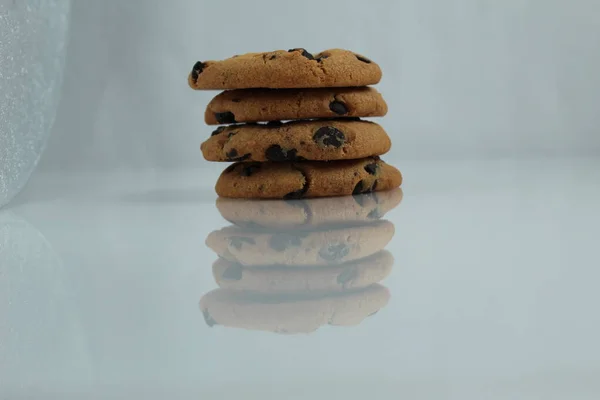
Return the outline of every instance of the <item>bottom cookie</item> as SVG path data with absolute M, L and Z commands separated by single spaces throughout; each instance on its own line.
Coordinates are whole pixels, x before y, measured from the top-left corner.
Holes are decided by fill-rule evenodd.
M 396 168 L 383 162 L 378 156 L 363 159 L 323 162 L 315 161 L 267 163 L 243 162 L 232 164 L 221 174 L 216 185 L 216 191 L 219 196 L 230 198 L 292 199 L 340 196 L 389 190 L 399 187 L 402 182 L 402 175 Z

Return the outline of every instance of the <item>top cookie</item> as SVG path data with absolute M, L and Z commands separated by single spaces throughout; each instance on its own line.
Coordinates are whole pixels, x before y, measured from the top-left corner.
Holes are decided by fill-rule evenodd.
M 242 89 L 257 88 L 272 88 L 276 89 L 289 88 L 357 87 L 376 84 L 380 81 L 382 74 L 380 67 L 369 59 L 347 50 L 339 49 L 326 50 L 314 56 L 305 50 L 300 48 L 287 51 L 281 50 L 263 53 L 248 53 L 220 61 L 197 62 L 193 67 L 188 77 L 188 83 L 193 89 L 202 90 Z

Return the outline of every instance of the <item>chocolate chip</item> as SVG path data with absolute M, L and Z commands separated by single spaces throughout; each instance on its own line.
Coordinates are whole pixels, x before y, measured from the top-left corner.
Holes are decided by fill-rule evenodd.
M 343 115 L 348 113 L 348 110 L 346 106 L 343 102 L 338 101 L 334 101 L 330 103 L 329 107 L 331 111 L 339 115 Z
M 379 167 L 377 163 L 370 163 L 372 164 L 368 164 L 364 167 L 365 171 L 372 175 L 376 175 L 378 173 Z
M 309 59 L 310 60 L 314 60 L 314 56 L 303 48 L 294 48 L 296 49 L 292 49 L 288 50 L 288 52 L 301 51 L 303 56 Z
M 250 158 L 252 153 L 248 153 L 241 156 L 238 156 L 238 151 L 234 148 L 227 152 L 226 154 L 227 160 L 230 161 L 244 161 Z
M 244 166 L 241 171 L 241 176 L 248 177 L 252 175 L 252 174 L 260 169 L 261 165 L 260 163 L 251 163 L 249 164 Z
M 227 127 L 222 126 L 220 127 L 219 127 L 215 130 L 212 132 L 211 137 L 215 136 L 223 132 L 226 128 Z
M 363 56 L 357 55 L 356 54 L 357 59 L 363 62 L 370 64 L 372 61 Z
M 254 239 L 252 238 L 240 236 L 230 236 L 229 241 L 230 245 L 236 249 L 239 250 L 241 249 L 244 243 L 253 245 L 256 244 Z
M 345 268 L 343 272 L 338 275 L 337 279 L 337 283 L 346 286 L 346 284 L 357 278 L 357 270 L 353 268 Z
M 280 121 L 270 121 L 265 125 L 272 127 L 278 127 L 283 125 L 284 124 Z
M 326 126 L 318 129 L 313 136 L 313 140 L 321 147 L 332 146 L 336 148 L 340 147 L 344 144 L 346 139 L 344 134 L 336 128 L 330 126 Z
M 330 57 L 328 56 L 330 55 L 322 55 L 318 57 L 317 56 L 316 61 L 320 62 L 325 59 Z
M 275 234 L 270 238 L 269 242 L 269 246 L 274 250 L 278 252 L 282 252 L 289 248 L 293 247 L 297 247 L 301 246 L 302 242 L 302 238 L 298 235 L 283 232 L 281 233 Z
M 234 264 L 230 266 L 222 273 L 222 278 L 226 280 L 232 280 L 237 281 L 241 279 L 242 279 L 243 271 L 242 266 L 238 264 Z
M 277 55 L 272 55 L 269 59 L 269 60 L 273 60 L 277 58 Z
M 291 192 L 283 196 L 283 199 L 286 200 L 291 200 L 300 199 L 304 197 L 304 195 L 306 192 L 303 187 L 303 189 L 298 190 L 293 192 Z
M 363 193 L 364 191 L 364 181 L 362 180 L 358 182 L 355 187 L 352 194 L 354 195 Z
M 298 190 L 293 192 L 291 192 L 283 196 L 283 199 L 286 200 L 290 200 L 299 199 L 303 198 L 303 197 L 306 192 L 303 187 L 303 189 Z
M 301 173 L 304 178 L 304 183 L 302 188 L 293 192 L 287 194 L 283 196 L 284 201 L 285 200 L 291 200 L 303 198 L 309 188 L 309 182 L 308 178 L 301 169 L 297 168 L 298 167 L 293 166 L 294 169 Z
M 239 164 L 235 163 L 236 164 L 232 164 L 225 169 L 224 172 L 226 173 L 230 173 L 234 171 L 235 169 Z
M 287 161 L 298 161 L 297 153 L 297 149 L 293 149 L 287 150 L 278 145 L 272 145 L 266 150 L 265 154 L 266 158 L 270 161 L 280 162 Z
M 209 327 L 212 327 L 217 324 L 216 322 L 209 313 L 208 310 L 203 310 L 203 316 L 206 323 Z
M 215 113 L 215 117 L 218 123 L 221 124 L 229 124 L 236 123 L 235 117 L 233 113 L 231 112 L 224 112 L 220 113 Z
M 321 258 L 329 262 L 340 261 L 349 254 L 350 250 L 346 244 L 340 243 L 341 244 L 330 245 L 320 250 L 319 254 Z
M 370 191 L 375 191 L 377 188 L 378 184 L 378 180 L 375 180 L 371 188 L 370 187 Z
M 193 81 L 196 82 L 203 70 L 206 66 L 207 65 L 199 61 L 194 64 L 194 65 L 191 72 L 191 76 Z
M 251 156 L 251 153 L 247 153 L 242 156 L 235 158 L 228 159 L 227 161 L 235 162 L 239 162 L 248 160 Z
M 361 180 L 356 186 L 354 190 L 355 191 L 360 190 L 360 192 L 354 193 L 353 194 L 363 193 L 363 194 L 367 193 L 371 193 L 377 185 L 376 180 L 375 183 L 371 186 L 367 186 L 364 180 Z
M 227 152 L 226 154 L 227 158 L 234 158 L 238 156 L 238 153 L 236 149 L 234 148 Z
M 231 101 L 235 103 L 239 103 L 243 100 L 236 98 L 231 100 Z

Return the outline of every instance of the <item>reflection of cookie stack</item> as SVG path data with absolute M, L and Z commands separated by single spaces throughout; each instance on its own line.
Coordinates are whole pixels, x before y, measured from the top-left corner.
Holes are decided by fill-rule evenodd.
M 356 325 L 385 306 L 390 298 L 387 289 L 379 284 L 391 271 L 394 257 L 384 248 L 393 237 L 394 227 L 390 222 L 380 219 L 385 212 L 395 207 L 402 199 L 402 192 L 398 189 L 384 193 L 360 195 L 341 199 L 319 199 L 287 202 L 220 199 L 217 205 L 221 214 L 235 225 L 212 232 L 205 243 L 221 257 L 213 265 L 213 275 L 220 288 L 206 294 L 200 304 L 206 323 L 210 326 L 218 325 L 283 333 L 309 333 L 324 325 Z M 327 213 L 338 207 L 351 211 L 345 213 Z
M 205 120 L 208 125 L 231 124 L 217 128 L 201 147 L 204 156 L 208 161 L 237 162 L 223 171 L 216 185 L 216 191 L 221 197 L 238 198 L 296 198 L 338 196 L 388 190 L 400 186 L 403 178 L 397 169 L 383 162 L 379 156 L 389 151 L 392 143 L 386 132 L 377 123 L 360 120 L 361 117 L 379 117 L 387 114 L 387 105 L 379 93 L 366 85 L 377 84 L 381 78 L 381 71 L 378 65 L 364 57 L 349 51 L 336 49 L 325 51 L 314 56 L 303 49 L 246 54 L 221 61 L 196 62 L 187 80 L 191 87 L 198 90 L 226 90 L 211 101 L 206 110 Z

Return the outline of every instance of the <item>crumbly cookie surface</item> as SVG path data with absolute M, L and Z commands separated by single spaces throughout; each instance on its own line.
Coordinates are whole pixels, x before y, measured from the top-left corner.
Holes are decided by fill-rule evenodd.
M 282 162 L 280 161 L 327 160 L 357 159 L 385 154 L 391 147 L 391 140 L 383 128 L 373 121 L 327 120 L 295 121 L 282 124 L 255 124 L 233 125 L 217 128 L 201 146 L 201 150 L 205 159 L 209 161 L 255 161 L 260 162 L 269 161 Z
M 378 157 L 370 157 L 365 159 L 324 162 L 315 161 L 295 162 L 269 162 L 265 163 L 241 162 L 230 165 L 220 176 L 216 185 L 216 191 L 219 196 L 231 198 L 268 198 L 291 199 L 340 196 L 389 190 L 399 187 L 402 182 L 402 175 L 396 168 L 386 163 Z
M 388 110 L 387 105 L 381 94 L 376 89 L 368 87 L 351 88 L 293 89 L 267 89 L 229 90 L 216 95 L 208 105 L 205 112 L 205 122 L 209 125 L 229 124 L 239 122 L 252 122 L 307 119 L 343 117 L 378 117 L 385 116 Z
M 220 61 L 197 61 L 188 76 L 188 84 L 195 90 L 215 90 L 261 88 L 302 88 L 347 87 L 364 86 L 376 84 L 380 81 L 382 74 L 380 67 L 374 62 L 363 56 L 347 50 L 339 49 L 327 50 L 314 55 L 302 48 L 287 51 L 283 50 L 260 53 L 249 53 L 233 57 Z

